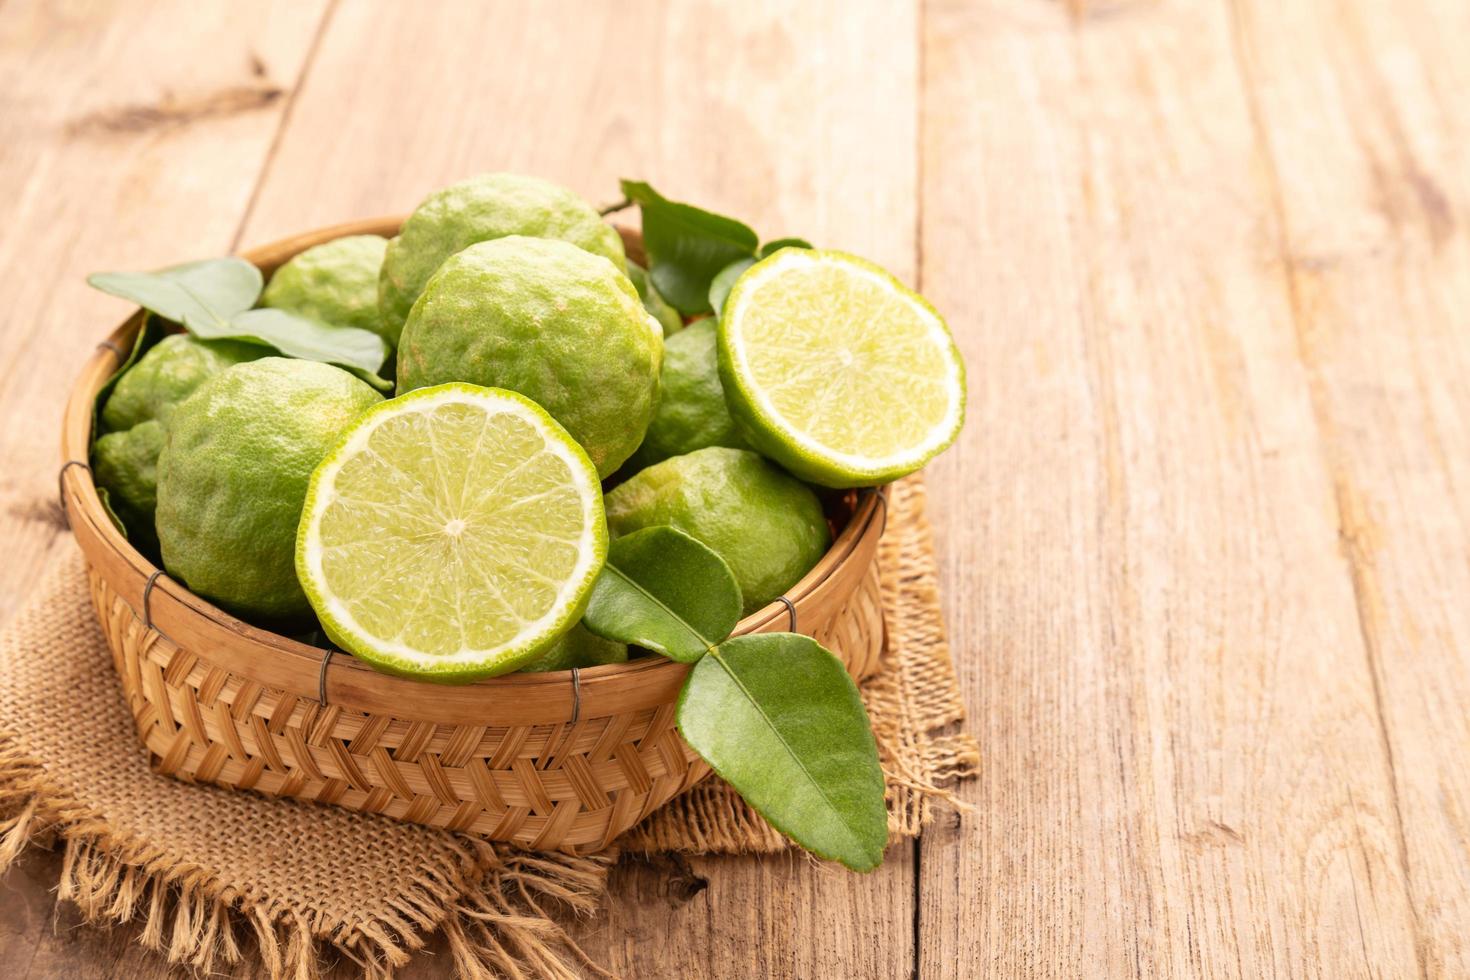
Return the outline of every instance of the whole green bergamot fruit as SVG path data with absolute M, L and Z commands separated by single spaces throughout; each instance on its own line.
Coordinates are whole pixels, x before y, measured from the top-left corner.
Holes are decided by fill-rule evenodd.
M 277 623 L 305 620 L 312 610 L 295 574 L 295 539 L 310 476 L 344 429 L 382 398 L 369 386 L 341 368 L 311 361 L 269 357 L 231 367 L 207 381 L 173 411 L 157 466 L 157 528 L 165 570 L 195 591 L 235 613 Z
M 510 236 L 472 245 L 445 261 L 414 306 L 400 340 L 397 362 L 398 393 L 452 381 L 513 390 L 537 402 L 582 446 L 603 479 L 613 473 L 639 445 L 655 409 L 663 341 L 658 326 L 644 310 L 629 279 L 609 261 L 559 240 Z
M 93 447 L 92 462 L 97 487 L 107 492 L 109 504 L 136 546 L 148 552 L 156 551 L 154 516 L 156 497 L 156 461 L 164 441 L 165 424 L 175 407 L 207 379 L 235 364 L 266 355 L 268 348 L 231 341 L 203 341 L 185 333 L 166 337 L 146 352 L 118 381 L 101 412 L 101 432 Z
M 726 561 L 741 588 L 747 616 L 782 595 L 815 565 L 830 545 L 830 533 L 819 498 L 810 488 L 754 452 L 713 446 L 655 464 L 610 491 L 605 498 L 608 528 L 615 537 L 654 525 L 670 524 L 704 543 Z
M 442 262 L 471 244 L 514 235 L 561 240 L 608 259 L 622 272 L 626 266 L 621 238 L 589 204 L 565 187 L 538 178 L 506 173 L 493 173 L 476 176 L 438 191 L 426 198 L 406 221 L 399 234 L 388 245 L 379 280 L 379 305 L 386 339 L 395 344 L 413 305 Z
M 357 235 L 336 239 L 303 251 L 276 270 L 261 297 L 261 305 L 281 309 L 331 325 L 355 327 L 385 334 L 378 306 L 378 282 L 388 240 L 376 235 Z
M 156 505 L 156 462 L 165 440 L 163 424 L 156 419 L 148 419 L 126 430 L 107 433 L 98 438 L 93 448 L 92 465 L 97 486 L 107 489 L 109 505 L 127 529 L 129 538 L 141 548 L 151 550 L 155 547 L 154 516 Z
M 104 428 L 109 431 L 126 430 L 141 422 L 156 419 L 164 423 L 172 409 L 208 378 L 235 364 L 255 359 L 271 352 L 262 346 L 227 340 L 200 340 L 189 334 L 175 334 L 164 338 L 145 353 L 118 381 L 103 408 L 101 418 Z
M 712 446 L 749 448 L 727 408 L 718 371 L 715 320 L 705 317 L 665 340 L 659 400 L 654 417 L 649 425 L 643 442 L 625 465 L 624 473 L 633 473 L 668 458 Z

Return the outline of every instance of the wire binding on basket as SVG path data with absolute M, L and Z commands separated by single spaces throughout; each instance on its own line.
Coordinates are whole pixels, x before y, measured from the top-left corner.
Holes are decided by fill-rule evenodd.
M 320 662 L 318 684 L 318 702 L 323 708 L 327 707 L 327 669 L 336 651 L 331 648 L 327 648 Z
M 575 725 L 579 719 L 581 707 L 580 688 L 580 668 L 571 667 L 573 698 L 573 710 L 569 724 Z
M 777 600 L 786 606 L 789 618 L 789 632 L 794 633 L 798 632 L 797 627 L 797 613 L 795 605 L 791 599 L 782 594 Z
M 159 578 L 166 575 L 162 570 L 155 570 L 147 578 L 142 596 L 143 620 L 145 628 L 162 633 L 153 623 L 151 617 L 151 594 Z
M 886 485 L 873 489 L 878 501 L 882 506 L 882 523 L 880 524 L 879 537 L 881 538 L 886 529 L 886 525 L 888 514 L 888 497 L 890 485 Z
M 66 503 L 65 486 L 64 481 L 67 470 L 74 466 L 80 467 L 91 474 L 92 470 L 88 463 L 82 460 L 68 459 L 59 470 L 57 483 L 58 493 L 58 504 L 63 522 L 66 528 L 70 529 L 70 519 Z
M 125 355 L 123 349 L 111 339 L 102 341 L 97 344 L 97 349 L 105 349 L 110 351 L 120 360 L 125 359 Z

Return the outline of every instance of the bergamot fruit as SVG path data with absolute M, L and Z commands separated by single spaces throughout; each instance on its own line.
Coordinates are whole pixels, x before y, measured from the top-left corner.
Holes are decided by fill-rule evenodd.
M 782 595 L 816 564 L 830 544 L 830 533 L 819 498 L 809 488 L 754 452 L 713 446 L 669 459 L 643 470 L 606 494 L 606 509 L 609 528 L 614 537 L 654 525 L 670 524 L 704 543 L 726 561 L 741 588 L 746 616 Z
M 127 430 L 107 433 L 98 438 L 93 448 L 93 471 L 97 486 L 107 489 L 109 504 L 127 529 L 130 538 L 141 548 L 151 550 L 156 544 L 154 517 L 156 505 L 156 462 L 165 440 L 163 424 L 156 419 L 148 419 Z
M 271 350 L 262 346 L 227 340 L 200 340 L 189 334 L 175 334 L 164 338 L 146 352 L 118 381 L 103 407 L 101 418 L 105 431 L 122 431 L 153 418 L 165 423 L 169 413 L 207 379 L 233 365 L 269 354 Z
M 335 239 L 299 253 L 275 271 L 261 296 L 261 305 L 280 309 L 331 325 L 361 328 L 383 335 L 385 331 L 378 307 L 378 282 L 388 241 L 378 235 L 358 235 Z
M 164 442 L 164 424 L 176 406 L 210 377 L 232 365 L 266 355 L 268 348 L 228 340 L 204 341 L 185 333 L 167 336 L 145 353 L 118 381 L 101 412 L 102 433 L 94 443 L 92 463 L 97 486 L 107 492 L 110 506 L 134 543 L 144 551 L 155 552 L 156 458 Z
M 728 411 L 718 371 L 715 320 L 706 318 L 695 322 L 665 341 L 659 400 L 655 414 L 649 425 L 643 442 L 625 465 L 625 472 L 635 472 L 665 459 L 712 446 L 748 449 L 748 444 Z
M 965 368 L 946 324 L 933 307 L 878 266 L 842 252 L 786 248 L 755 264 L 739 277 L 725 302 L 718 329 L 720 374 L 732 415 L 741 423 L 754 447 L 802 479 L 832 488 L 883 484 L 915 471 L 953 442 L 964 420 Z
M 515 392 L 450 383 L 416 391 L 378 406 L 343 433 L 311 478 L 296 542 L 297 573 L 327 634 L 342 647 L 382 670 L 427 680 L 458 683 L 513 670 L 547 652 L 580 619 L 608 550 L 600 483 L 585 453 L 541 407 Z
M 443 261 L 471 244 L 513 235 L 562 240 L 610 260 L 621 273 L 626 267 L 621 237 L 592 207 L 567 188 L 538 178 L 502 172 L 475 176 L 429 195 L 406 221 L 397 237 L 388 244 L 379 282 L 379 305 L 386 338 L 395 345 L 412 306 Z
M 158 459 L 156 524 L 165 570 L 194 591 L 239 614 L 274 622 L 300 621 L 312 611 L 295 573 L 295 537 L 311 474 L 347 427 L 382 398 L 375 390 L 346 371 L 320 362 L 269 357 L 231 367 L 206 381 L 172 413 L 166 427 L 168 436 Z
M 643 308 L 630 281 L 607 260 L 562 241 L 512 236 L 472 245 L 445 261 L 413 308 L 400 340 L 397 362 L 398 392 L 454 381 L 517 391 L 544 407 L 586 451 L 602 478 L 612 474 L 639 446 L 655 410 L 663 342 L 659 328 Z

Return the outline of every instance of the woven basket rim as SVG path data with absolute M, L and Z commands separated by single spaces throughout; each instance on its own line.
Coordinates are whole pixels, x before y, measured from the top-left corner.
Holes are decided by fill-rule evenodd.
M 258 665 L 236 656 L 218 665 L 277 687 L 294 687 L 298 694 L 316 699 L 319 677 L 330 688 L 333 702 L 350 702 L 373 693 L 379 703 L 436 692 L 449 703 L 437 715 L 474 715 L 473 705 L 452 692 L 483 691 L 487 698 L 494 693 L 498 714 L 504 714 L 508 704 L 524 703 L 526 710 L 511 712 L 550 721 L 572 719 L 600 694 L 627 697 L 629 683 L 640 689 L 637 700 L 652 705 L 672 701 L 689 667 L 658 656 L 572 671 L 502 675 L 452 687 L 384 674 L 346 653 L 333 655 L 328 674 L 323 650 L 249 624 L 193 593 L 143 556 L 113 525 L 100 501 L 89 465 L 93 399 L 122 359 L 142 321 L 141 310 L 120 323 L 85 363 L 70 391 L 63 420 L 59 488 L 62 508 L 87 558 L 140 618 L 171 637 L 178 630 L 218 640 L 236 638 L 282 660 L 272 665 Z M 860 493 L 847 524 L 836 535 L 827 553 L 787 594 L 793 607 L 779 599 L 740 620 L 736 635 L 770 630 L 776 620 L 799 615 L 803 600 L 822 587 L 858 553 L 877 546 L 873 534 L 885 488 Z M 395 235 L 403 222 L 402 215 L 341 223 L 298 234 L 240 253 L 268 274 L 289 257 L 315 244 L 352 234 Z M 624 228 L 619 231 L 634 244 L 641 236 Z M 281 670 L 289 670 L 296 683 L 282 683 Z

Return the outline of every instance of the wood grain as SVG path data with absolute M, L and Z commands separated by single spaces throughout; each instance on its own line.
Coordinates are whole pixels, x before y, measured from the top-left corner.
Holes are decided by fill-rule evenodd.
M 242 237 L 247 246 L 336 220 L 409 210 L 431 189 L 481 171 L 506 170 L 533 173 L 570 185 L 595 203 L 618 200 L 618 177 L 644 177 L 667 194 L 749 219 L 765 239 L 801 233 L 869 256 L 909 281 L 915 275 L 917 12 L 910 3 L 857 2 L 664 3 L 656 0 L 594 5 L 568 0 L 536 4 L 534 17 L 523 3 L 447 0 L 429 7 L 343 0 L 332 18 Z
M 1289 279 L 1295 324 L 1339 506 L 1343 547 L 1349 559 L 1393 783 L 1393 829 L 1412 907 L 1419 975 L 1438 977 L 1470 976 L 1470 782 L 1466 762 L 1470 754 L 1470 572 L 1470 334 L 1466 328 L 1470 289 L 1470 108 L 1465 101 L 1470 69 L 1459 41 L 1470 28 L 1470 10 L 1462 3 L 1419 2 L 1346 6 L 1315 2 L 1281 5 L 1236 2 L 1237 49 L 1269 159 L 1268 179 L 1279 210 L 1279 259 Z
M 9 618 L 62 534 L 55 475 L 61 410 L 70 381 L 126 305 L 85 287 L 84 275 L 102 269 L 151 267 L 228 249 L 322 14 L 322 2 L 232 6 L 173 2 L 126 6 L 92 3 L 55 4 L 8 0 L 0 9 L 0 183 L 6 207 L 6 234 L 0 237 L 0 277 L 7 285 L 0 321 L 7 356 L 0 363 L 0 439 L 7 463 L 0 481 L 0 530 L 8 556 L 0 571 L 0 621 Z M 161 971 L 158 958 L 133 944 L 130 929 L 109 933 L 80 928 L 64 909 L 51 914 L 60 855 L 37 854 L 7 876 L 0 892 L 0 976 L 132 976 Z
M 0 568 L 0 621 L 10 616 L 63 528 L 56 500 L 58 428 L 67 387 L 110 323 L 126 315 L 127 304 L 88 289 L 83 278 L 95 270 L 148 268 L 225 251 L 234 236 L 291 89 L 303 65 L 324 8 L 323 2 L 234 5 L 169 2 L 127 5 L 9 0 L 0 8 L 0 179 L 8 219 L 0 244 L 0 280 L 7 284 L 0 320 L 6 355 L 0 363 L 0 443 L 5 446 L 6 466 L 0 478 L 0 528 L 10 557 Z
M 961 447 L 934 466 L 934 513 L 948 522 L 943 577 L 985 772 L 964 794 L 980 808 L 975 818 L 921 841 L 920 974 L 927 976 L 1407 976 L 1416 970 L 1414 909 L 1407 894 L 1392 774 L 1340 533 L 1333 477 L 1324 458 L 1279 262 L 1268 175 L 1234 57 L 1229 12 L 1222 5 L 1120 3 L 1077 16 L 1046 5 L 932 2 L 926 6 L 923 215 L 924 289 L 956 325 L 971 366 L 971 414 Z

